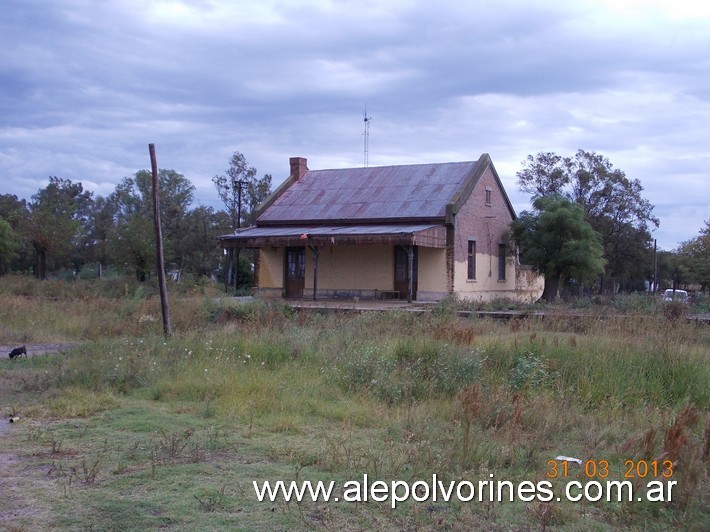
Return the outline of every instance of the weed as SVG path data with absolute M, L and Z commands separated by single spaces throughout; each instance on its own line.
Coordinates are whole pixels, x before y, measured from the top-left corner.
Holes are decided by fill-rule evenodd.
M 510 378 L 513 389 L 518 390 L 537 387 L 544 385 L 549 376 L 548 364 L 540 357 L 531 351 L 527 351 L 518 357 L 514 367 L 513 367 Z
M 112 295 L 69 300 L 66 286 L 27 283 L 28 297 L 0 291 L 1 332 L 9 339 L 81 340 L 83 344 L 61 356 L 34 357 L 12 365 L 1 363 L 0 391 L 29 422 L 5 439 L 42 464 L 43 477 L 63 489 L 64 499 L 33 487 L 32 467 L 21 481 L 61 518 L 58 524 L 27 519 L 29 529 L 69 526 L 69 514 L 78 528 L 111 528 L 119 518 L 127 528 L 146 529 L 179 524 L 185 528 L 224 529 L 234 525 L 228 490 L 220 489 L 238 476 L 245 486 L 239 499 L 239 525 L 249 529 L 306 527 L 399 529 L 526 528 L 604 529 L 610 527 L 664 529 L 682 524 L 699 530 L 708 518 L 708 476 L 710 469 L 710 370 L 707 362 L 710 331 L 704 325 L 666 318 L 650 297 L 581 302 L 589 317 L 555 319 L 530 317 L 512 322 L 458 318 L 450 301 L 428 316 L 399 312 L 384 314 L 295 313 L 282 305 L 258 302 L 230 310 L 201 294 L 175 300 L 176 333 L 166 341 L 153 321 L 139 319 L 160 312 L 150 286 L 141 294 L 133 284 L 112 286 Z M 673 503 L 579 506 L 552 503 L 425 506 L 413 503 L 400 513 L 372 505 L 282 505 L 266 520 L 262 507 L 252 502 L 251 481 L 292 477 L 296 466 L 299 480 L 319 478 L 326 472 L 333 480 L 366 473 L 379 479 L 422 480 L 436 472 L 441 479 L 504 478 L 514 481 L 537 479 L 554 453 L 607 458 L 614 461 L 668 458 L 678 465 L 673 479 L 679 481 Z M 191 494 L 183 506 L 173 492 L 190 484 Z M 60 425 L 46 418 L 74 419 Z M 114 444 L 103 452 L 106 438 Z M 225 432 L 222 423 L 236 428 Z
M 203 489 L 199 495 L 192 495 L 198 501 L 199 507 L 202 512 L 213 512 L 224 508 L 226 499 L 225 491 L 226 489 L 226 483 L 219 490 L 213 489 Z
M 155 455 L 164 465 L 168 463 L 174 463 L 184 458 L 184 453 L 190 443 L 195 431 L 191 428 L 184 431 L 172 431 L 168 432 L 160 430 L 153 441 L 152 447 L 155 451 Z
M 462 473 L 465 469 L 465 463 L 469 452 L 471 427 L 474 420 L 478 415 L 481 407 L 481 388 L 480 383 L 476 383 L 465 388 L 458 394 L 458 399 L 462 413 L 463 440 L 462 447 L 461 467 Z
M 669 302 L 665 302 L 665 303 L 662 309 L 662 313 L 665 319 L 670 322 L 674 323 L 678 320 L 683 317 L 687 310 L 687 306 L 685 303 L 678 301 L 673 301 Z

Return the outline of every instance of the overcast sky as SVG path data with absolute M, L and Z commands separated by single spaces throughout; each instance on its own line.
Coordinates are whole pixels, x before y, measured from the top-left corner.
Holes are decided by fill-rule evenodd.
M 518 192 L 515 177 L 527 155 L 545 151 L 572 156 L 578 148 L 603 154 L 630 178 L 638 178 L 662 225 L 653 233 L 664 250 L 696 236 L 710 212 L 710 4 L 704 0 L 480 0 L 476 1 L 336 0 L 168 0 L 1 0 L 0 7 L 0 191 L 28 199 L 47 184 L 50 175 L 82 182 L 85 188 L 106 196 L 122 178 L 150 167 L 148 144 L 155 142 L 159 167 L 180 171 L 195 184 L 198 204 L 220 207 L 211 178 L 226 171 L 232 152 L 241 152 L 260 174 L 272 174 L 275 187 L 289 175 L 288 157 L 305 156 L 311 169 L 363 166 L 363 110 L 370 115 L 369 166 L 467 161 L 489 152 L 518 213 L 529 206 L 529 196 Z

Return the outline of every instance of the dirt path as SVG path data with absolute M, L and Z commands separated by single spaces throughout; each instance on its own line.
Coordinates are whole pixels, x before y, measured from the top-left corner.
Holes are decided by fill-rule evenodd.
M 32 357 L 32 356 L 48 354 L 55 354 L 72 348 L 79 344 L 61 343 L 29 343 L 25 344 L 28 356 Z M 21 346 L 18 344 L 13 345 L 0 345 L 0 357 L 7 358 L 10 351 L 15 348 Z
M 23 526 L 18 526 L 22 520 L 44 511 L 38 507 L 37 502 L 27 495 L 27 486 L 34 482 L 23 468 L 23 460 L 21 456 L 11 452 L 4 452 L 7 446 L 3 444 L 10 437 L 11 433 L 19 429 L 21 424 L 10 423 L 5 409 L 0 409 L 1 415 L 0 422 L 0 530 L 21 530 Z M 29 357 L 42 355 L 57 354 L 72 348 L 77 344 L 57 343 L 28 343 L 26 346 Z M 0 398 L 10 396 L 12 389 L 12 383 L 9 378 L 0 376 Z M 0 357 L 5 358 L 12 349 L 19 345 L 0 345 Z

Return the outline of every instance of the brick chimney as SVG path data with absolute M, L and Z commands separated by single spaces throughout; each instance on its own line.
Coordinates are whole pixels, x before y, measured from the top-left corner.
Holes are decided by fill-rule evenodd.
M 307 165 L 307 159 L 300 157 L 290 157 L 290 176 L 294 178 L 295 181 L 299 181 L 305 174 L 308 170 Z

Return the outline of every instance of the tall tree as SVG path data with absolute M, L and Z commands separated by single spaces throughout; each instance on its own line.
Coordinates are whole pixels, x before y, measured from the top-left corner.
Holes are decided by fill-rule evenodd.
M 138 280 L 144 281 L 155 267 L 155 249 L 153 237 L 152 204 L 152 173 L 146 170 L 138 171 L 133 177 L 125 177 L 108 199 L 114 216 L 114 225 L 109 238 L 109 249 L 113 262 L 134 270 Z M 181 268 L 185 257 L 186 249 L 181 246 L 189 206 L 193 199 L 194 187 L 183 175 L 171 170 L 159 169 L 159 175 L 161 222 L 163 228 L 166 262 Z
M 19 239 L 19 247 L 16 248 L 14 257 L 10 262 L 9 269 L 13 271 L 28 271 L 32 268 L 33 262 L 33 254 L 32 247 L 22 233 L 25 226 L 25 222 L 29 216 L 29 208 L 25 199 L 18 199 L 17 195 L 3 194 L 0 197 L 0 217 L 6 220 L 9 224 L 12 230 Z
M 705 292 L 710 286 L 710 220 L 705 222 L 705 227 L 700 230 L 700 235 L 680 245 L 676 253 L 681 257 L 687 281 L 700 286 L 701 291 Z
M 20 246 L 19 238 L 8 221 L 1 217 L 0 218 L 0 275 L 3 275 L 9 272 L 12 262 L 17 256 L 17 251 Z
M 659 220 L 652 214 L 653 206 L 642 195 L 643 188 L 639 180 L 627 178 L 623 171 L 614 168 L 607 158 L 593 152 L 579 151 L 572 157 L 564 157 L 549 152 L 527 157 L 522 170 L 517 173 L 520 190 L 531 194 L 533 198 L 560 195 L 582 206 L 587 220 L 601 236 L 607 265 L 604 274 L 630 283 L 635 280 L 642 279 L 650 273 L 651 253 L 651 236 L 648 229 L 659 226 Z
M 182 245 L 189 209 L 194 197 L 195 187 L 185 176 L 173 170 L 160 169 L 158 173 L 159 185 L 159 201 L 161 216 L 161 223 L 164 241 L 165 261 L 178 269 L 182 269 L 185 261 L 185 256 L 190 250 Z M 135 177 L 136 186 L 143 201 L 147 202 L 147 211 L 152 218 L 152 173 L 146 170 L 137 173 Z
M 231 223 L 226 212 L 222 211 L 216 211 L 210 207 L 201 206 L 191 210 L 186 219 L 186 227 L 182 239 L 182 247 L 187 250 L 183 264 L 185 271 L 202 276 L 210 276 L 219 268 L 222 255 L 221 247 L 215 245 L 218 236 L 225 234 L 230 231 Z
M 92 192 L 84 191 L 81 183 L 73 183 L 69 180 L 50 176 L 48 185 L 32 197 L 29 215 L 23 222 L 23 232 L 32 244 L 35 252 L 35 276 L 41 279 L 45 278 L 48 270 L 55 270 L 61 267 L 78 267 L 73 262 L 76 250 L 82 237 L 92 200 Z
M 108 265 L 109 261 L 109 244 L 110 236 L 115 227 L 115 218 L 117 209 L 117 205 L 108 197 L 99 196 L 95 198 L 88 215 L 88 229 L 86 235 L 85 247 L 87 251 L 88 260 L 92 262 L 97 262 L 104 266 Z
M 229 167 L 224 174 L 214 176 L 212 180 L 216 188 L 218 196 L 223 203 L 232 221 L 232 231 L 238 227 L 251 225 L 253 221 L 253 212 L 259 205 L 271 192 L 272 176 L 266 173 L 262 179 L 257 178 L 257 170 L 249 165 L 242 153 L 236 151 L 230 160 Z
M 581 284 L 603 271 L 604 264 L 603 253 L 600 236 L 585 219 L 582 206 L 560 196 L 537 197 L 533 202 L 534 212 L 525 211 L 511 224 L 510 237 L 519 246 L 522 260 L 530 265 L 545 277 L 543 299 L 550 301 L 556 298 L 561 284 L 573 279 Z

